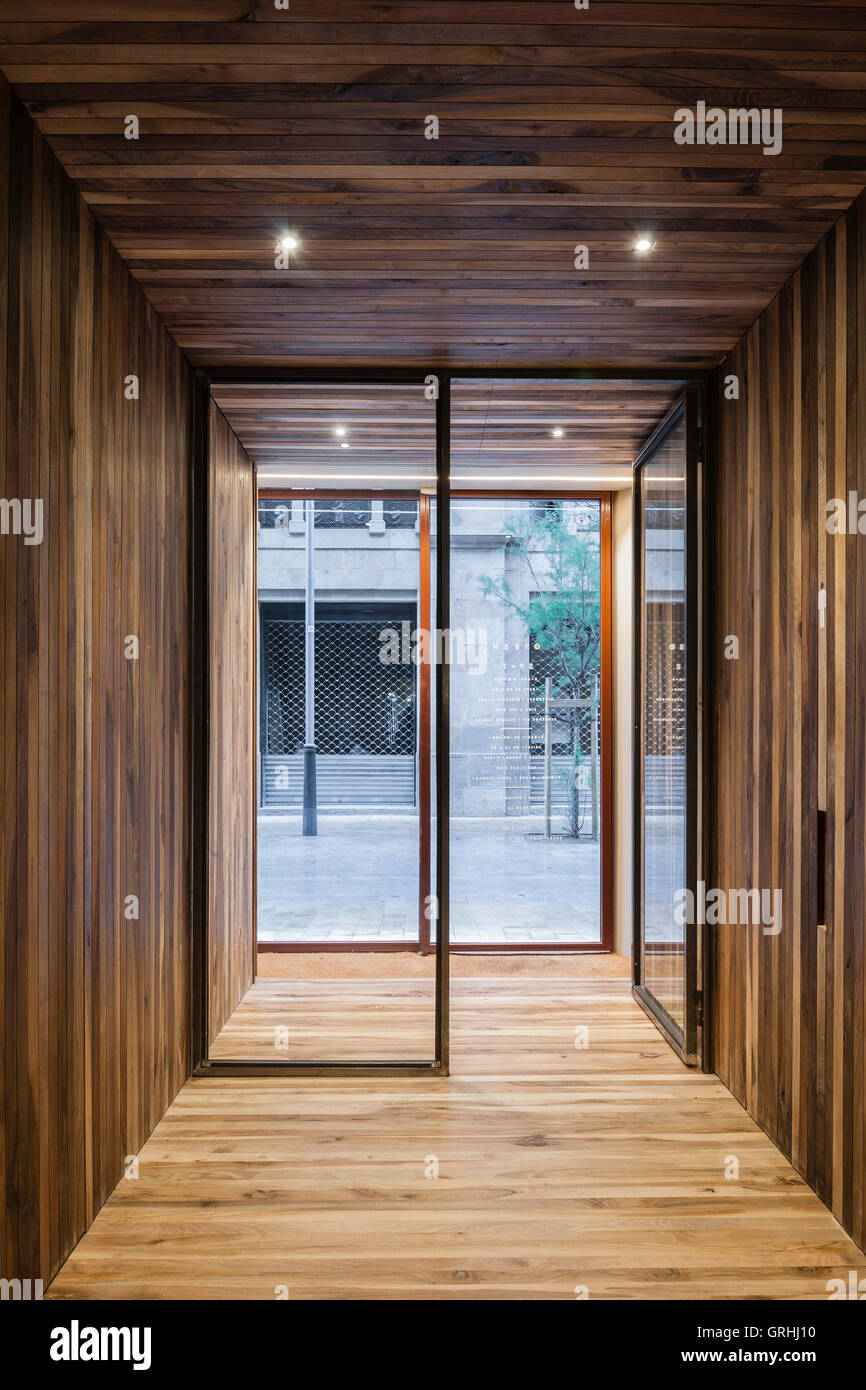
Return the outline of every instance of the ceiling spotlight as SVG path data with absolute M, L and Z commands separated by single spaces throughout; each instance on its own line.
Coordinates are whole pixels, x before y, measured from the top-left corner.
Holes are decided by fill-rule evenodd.
M 348 443 L 348 442 L 343 441 L 345 442 L 342 442 L 340 447 L 346 449 L 350 447 Z
M 286 251 L 290 251 L 295 249 L 298 247 L 299 243 L 297 238 L 291 235 L 287 235 L 280 238 L 280 248 Z
M 552 430 L 552 436 L 555 438 L 561 438 L 564 434 L 564 429 L 557 427 Z
M 651 251 L 656 243 L 652 239 L 646 236 L 640 236 L 633 247 L 636 252 L 645 253 Z
M 343 437 L 346 433 L 346 428 L 342 426 L 337 426 L 334 430 L 334 434 L 338 437 Z

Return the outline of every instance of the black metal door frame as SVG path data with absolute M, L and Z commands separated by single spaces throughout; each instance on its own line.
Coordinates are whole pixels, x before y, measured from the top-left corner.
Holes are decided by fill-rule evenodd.
M 706 732 L 702 715 L 705 660 L 703 626 L 705 599 L 703 464 L 707 404 L 704 386 L 689 386 L 643 447 L 634 462 L 633 511 L 634 570 L 633 805 L 633 995 L 686 1064 L 709 1069 L 709 1030 L 705 1007 L 707 996 L 705 976 L 709 968 L 705 927 L 699 922 L 684 924 L 684 1026 L 680 1028 L 643 980 L 644 884 L 644 797 L 643 714 L 644 678 L 640 622 L 643 575 L 644 531 L 640 482 L 642 470 L 680 421 L 685 424 L 684 599 L 684 628 L 686 679 L 685 777 L 685 885 L 695 895 L 705 860 L 702 787 Z
M 267 1077 L 278 1075 L 384 1075 L 447 1074 L 449 1062 L 449 900 L 448 815 L 437 814 L 440 806 L 449 806 L 449 760 L 436 758 L 436 877 L 435 1002 L 432 1058 L 426 1059 L 350 1061 L 239 1060 L 209 1057 L 208 984 L 208 825 L 210 734 L 209 602 L 208 538 L 209 520 L 209 427 L 212 386 L 245 383 L 346 385 L 351 384 L 402 385 L 416 383 L 423 389 L 434 386 L 436 413 L 437 588 L 436 593 L 436 627 L 448 627 L 450 544 L 450 377 L 425 371 L 367 373 L 349 372 L 276 373 L 196 370 L 194 380 L 190 513 L 192 525 L 190 559 L 192 716 L 190 730 L 192 757 L 191 816 L 191 912 L 192 938 L 191 1004 L 193 1021 L 193 1075 Z M 436 748 L 448 748 L 449 667 L 445 661 L 435 665 Z

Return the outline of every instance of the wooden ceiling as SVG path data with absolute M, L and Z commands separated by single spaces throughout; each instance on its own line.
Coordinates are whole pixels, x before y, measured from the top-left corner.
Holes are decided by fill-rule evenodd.
M 630 486 L 632 459 L 679 393 L 679 382 L 557 381 L 493 381 L 457 380 L 451 386 L 451 486 L 618 486 Z M 435 403 L 425 399 L 422 385 L 286 386 L 246 384 L 214 386 L 213 396 L 259 470 L 259 484 L 333 487 L 435 485 Z
M 292 0 L 288 11 L 267 0 L 0 0 L 0 64 L 176 338 L 195 363 L 501 366 L 640 365 L 707 366 L 731 346 L 866 182 L 866 6 L 861 3 L 626 3 L 592 0 L 587 11 L 553 0 Z M 702 100 L 724 107 L 782 107 L 785 145 L 775 158 L 752 146 L 682 146 L 673 140 L 675 110 Z M 301 243 L 287 271 L 273 268 L 276 238 L 291 231 Z M 631 250 L 637 234 L 647 230 L 657 244 L 646 258 Z M 140 139 L 125 140 L 122 121 L 131 113 L 140 119 Z M 576 244 L 589 246 L 589 269 L 574 269 Z M 439 140 L 424 139 L 427 115 L 439 118 Z

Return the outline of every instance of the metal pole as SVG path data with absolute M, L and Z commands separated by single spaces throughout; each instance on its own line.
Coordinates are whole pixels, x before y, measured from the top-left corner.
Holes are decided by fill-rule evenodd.
M 305 743 L 303 753 L 303 836 L 317 836 L 317 796 L 316 773 L 315 720 L 314 700 L 315 696 L 315 646 L 314 531 L 314 501 L 310 499 L 306 500 L 305 552 L 306 569 L 305 582 Z
M 545 838 L 551 838 L 551 799 L 552 763 L 552 721 L 550 712 L 552 689 L 552 678 L 548 677 L 545 680 L 544 709 L 544 800 Z

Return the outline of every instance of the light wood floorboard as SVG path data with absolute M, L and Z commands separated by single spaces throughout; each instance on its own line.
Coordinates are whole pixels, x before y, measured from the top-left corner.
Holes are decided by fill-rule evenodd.
M 48 1296 L 69 1299 L 273 1299 L 284 1285 L 291 1299 L 573 1299 L 580 1285 L 595 1299 L 825 1299 L 827 1280 L 863 1267 L 864 1257 L 780 1153 L 717 1079 L 685 1069 L 631 998 L 624 981 L 455 980 L 452 1031 L 453 1073 L 448 1079 L 201 1079 L 188 1082 L 140 1153 L 139 1177 L 121 1182 L 52 1285 Z M 309 1008 L 333 1009 L 337 981 L 305 982 Z M 271 1008 L 276 980 L 254 987 L 241 1009 Z M 404 989 L 411 1013 L 418 982 L 388 981 L 389 1008 Z M 588 1048 L 574 1047 L 577 1027 L 588 1028 Z M 358 982 L 345 982 L 344 1017 Z M 431 1156 L 438 1158 L 439 1178 L 427 1178 Z M 740 1176 L 725 1179 L 733 1157 Z

